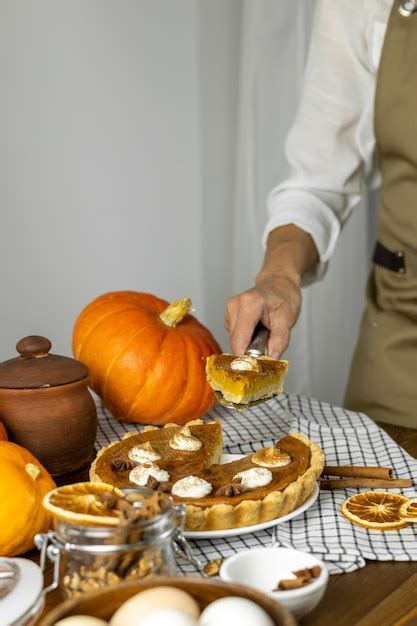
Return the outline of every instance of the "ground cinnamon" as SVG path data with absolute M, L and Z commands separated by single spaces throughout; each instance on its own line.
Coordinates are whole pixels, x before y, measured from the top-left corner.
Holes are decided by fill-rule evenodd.
M 383 488 L 387 489 L 394 488 L 404 488 L 413 486 L 413 481 L 410 479 L 390 479 L 390 480 L 374 478 L 362 478 L 358 477 L 356 478 L 324 479 L 320 480 L 320 488 L 323 490 L 328 490 L 365 487 L 372 488 Z

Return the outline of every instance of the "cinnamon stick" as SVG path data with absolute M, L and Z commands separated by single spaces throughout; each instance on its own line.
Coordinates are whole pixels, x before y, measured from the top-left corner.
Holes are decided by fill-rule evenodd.
M 413 481 L 410 479 L 388 479 L 390 480 L 375 478 L 371 478 L 351 477 L 353 478 L 329 479 L 322 479 L 320 482 L 320 488 L 326 490 L 367 487 L 372 488 L 384 488 L 388 489 L 395 488 L 404 488 L 413 486 Z
M 357 478 L 358 477 L 362 478 L 383 479 L 387 480 L 392 479 L 393 473 L 391 468 L 383 467 L 359 466 L 325 466 L 322 473 L 325 475 Z

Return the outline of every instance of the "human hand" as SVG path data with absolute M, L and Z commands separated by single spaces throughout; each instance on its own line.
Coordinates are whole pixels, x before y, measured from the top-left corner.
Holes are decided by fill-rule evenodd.
M 288 346 L 291 330 L 298 318 L 301 306 L 301 299 L 300 281 L 296 278 L 283 275 L 269 275 L 262 275 L 258 278 L 254 287 L 233 297 L 227 302 L 225 316 L 225 328 L 229 331 L 232 353 L 239 355 L 244 354 L 251 340 L 256 324 L 260 321 L 270 330 L 270 334 L 267 348 L 269 355 L 276 359 L 280 358 Z

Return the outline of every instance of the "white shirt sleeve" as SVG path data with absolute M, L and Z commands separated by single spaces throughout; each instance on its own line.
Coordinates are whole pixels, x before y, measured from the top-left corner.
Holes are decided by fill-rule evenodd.
M 286 144 L 286 157 L 290 165 L 290 177 L 271 191 L 268 198 L 268 220 L 264 234 L 264 245 L 270 231 L 279 226 L 294 224 L 311 234 L 319 253 L 320 263 L 315 272 L 315 278 L 321 277 L 334 250 L 341 228 L 353 208 L 359 201 L 363 192 L 365 176 L 371 166 L 369 162 L 374 151 L 374 140 L 371 126 L 375 85 L 375 68 L 370 66 L 364 2 L 348 0 L 318 0 L 315 14 L 311 43 L 300 106 Z

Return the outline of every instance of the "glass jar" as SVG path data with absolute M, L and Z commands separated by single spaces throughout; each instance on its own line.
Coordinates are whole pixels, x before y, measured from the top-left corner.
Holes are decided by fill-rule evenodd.
M 47 557 L 54 562 L 54 578 L 53 587 L 60 587 L 63 597 L 69 598 L 94 589 L 98 589 L 127 580 L 142 579 L 154 575 L 173 575 L 176 571 L 176 554 L 182 553 L 197 566 L 201 565 L 192 555 L 191 550 L 182 534 L 184 519 L 183 507 L 174 507 L 171 498 L 165 497 L 165 505 L 159 515 L 127 525 L 111 526 L 90 526 L 78 525 L 56 519 L 54 531 L 35 537 L 36 544 L 41 551 L 41 568 Z M 132 494 L 148 495 L 150 491 L 146 489 L 128 490 Z

